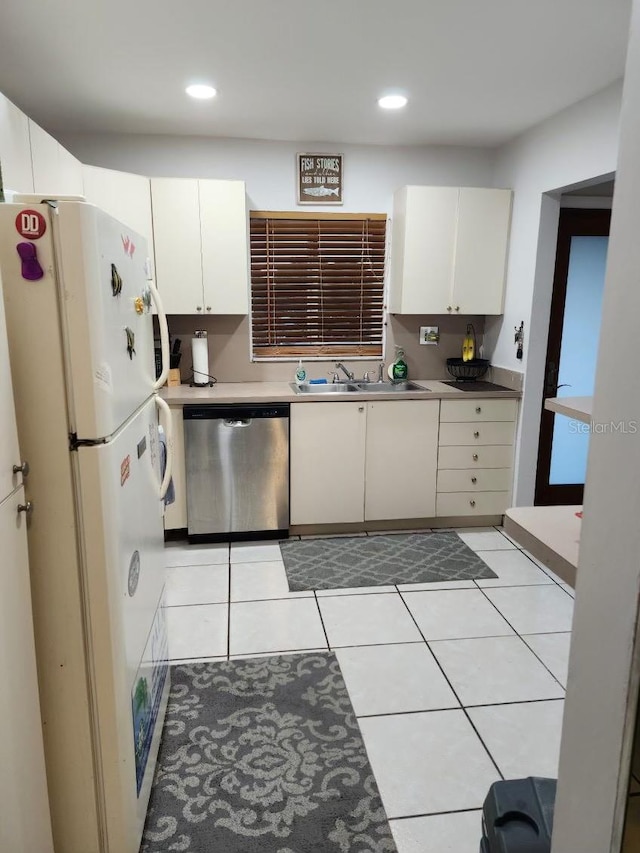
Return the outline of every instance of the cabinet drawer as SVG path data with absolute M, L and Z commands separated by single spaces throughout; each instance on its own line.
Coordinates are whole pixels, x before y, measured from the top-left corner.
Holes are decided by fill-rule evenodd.
M 508 445 L 513 443 L 514 431 L 514 422 L 480 422 L 458 423 L 441 423 L 439 433 L 439 446 Z
M 512 470 L 508 468 L 491 468 L 487 469 L 477 469 L 439 470 L 437 480 L 437 493 L 466 492 L 487 492 L 508 491 L 511 487 Z
M 438 453 L 438 469 L 466 469 L 511 468 L 513 456 L 513 446 L 440 446 Z
M 507 421 L 512 422 L 516 420 L 517 404 L 517 399 L 469 399 L 465 400 L 441 400 L 440 422 L 470 422 L 493 421 Z
M 501 491 L 499 492 L 479 492 L 471 494 L 467 492 L 449 493 L 438 493 L 436 501 L 436 517 L 462 516 L 502 515 L 510 505 L 510 491 Z

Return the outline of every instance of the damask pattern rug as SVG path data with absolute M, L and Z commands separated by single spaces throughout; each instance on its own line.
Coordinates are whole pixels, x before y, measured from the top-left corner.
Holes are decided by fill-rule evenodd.
M 290 591 L 347 588 L 370 586 L 497 578 L 497 576 L 477 554 L 469 548 L 454 531 L 436 531 L 422 533 L 290 540 L 279 542 L 288 580 Z
M 226 662 L 193 664 L 174 667 L 167 715 L 140 853 L 318 853 L 397 853 L 339 665 L 333 653 L 306 653 Z

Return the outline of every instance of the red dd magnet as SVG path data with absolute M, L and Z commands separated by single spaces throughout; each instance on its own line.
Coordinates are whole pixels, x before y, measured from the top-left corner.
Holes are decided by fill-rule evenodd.
M 34 239 L 38 239 L 43 236 L 46 230 L 46 220 L 38 211 L 27 209 L 22 211 L 16 216 L 15 223 L 17 231 L 23 238 Z

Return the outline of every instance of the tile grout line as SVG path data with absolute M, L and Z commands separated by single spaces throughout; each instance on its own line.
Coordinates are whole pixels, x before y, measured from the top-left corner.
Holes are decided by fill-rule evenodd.
M 398 711 L 356 715 L 358 719 L 370 719 L 375 718 L 421 714 L 453 710 L 485 708 L 503 707 L 519 705 L 526 705 L 537 704 L 545 702 L 565 702 L 564 697 L 556 697 L 549 699 L 535 699 L 517 700 L 505 702 L 470 704 L 466 706 L 452 706 L 433 708 L 416 709 L 408 711 Z
M 500 778 L 504 780 L 504 775 L 501 771 L 497 763 L 467 712 L 458 694 L 432 649 L 431 648 L 422 631 L 402 595 L 399 596 L 401 600 L 416 628 L 423 639 L 428 650 L 445 680 L 459 704 L 462 711 L 486 752 L 495 768 Z
M 227 610 L 227 660 L 231 659 L 230 658 L 231 612 L 231 587 L 232 581 L 231 550 L 231 546 L 229 542 L 228 559 L 228 570 L 227 575 L 228 579 Z
M 314 590 L 314 597 L 316 605 L 319 615 L 328 650 L 333 652 L 333 650 L 329 642 L 328 634 L 325 625 L 317 595 Z
M 444 815 L 466 814 L 478 812 L 482 814 L 482 807 L 474 808 L 451 810 L 447 810 L 439 812 L 431 812 L 388 818 L 388 820 L 400 821 L 409 820 L 416 818 Z
M 484 592 L 481 587 L 480 590 L 491 604 L 512 629 L 517 637 L 542 665 L 552 677 L 559 685 L 566 695 L 566 688 L 559 680 L 540 657 L 536 653 L 526 642 L 523 637 L 514 627 L 491 599 Z M 557 632 L 546 632 L 548 633 L 568 633 L 566 632 L 559 631 Z M 524 636 L 532 636 L 531 632 L 530 632 Z M 544 634 L 545 632 L 540 632 Z
M 526 549 L 518 544 L 515 544 L 516 549 L 548 576 L 549 579 L 562 589 L 569 597 L 574 598 L 575 596 L 575 590 L 572 596 L 563 586 L 564 581 L 560 581 L 548 574 L 548 571 L 552 571 L 552 570 L 539 564 L 529 553 L 526 553 Z M 497 532 L 504 536 L 508 541 L 513 542 L 502 530 L 495 528 Z

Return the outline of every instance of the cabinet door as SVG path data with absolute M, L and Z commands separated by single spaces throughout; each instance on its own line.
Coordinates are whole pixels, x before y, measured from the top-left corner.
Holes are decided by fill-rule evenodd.
M 0 541 L 2 545 L 2 569 L 0 573 L 0 678 L 3 686 L 0 692 L 0 800 L 2 804 L 2 819 L 0 823 L 0 849 L 28 853 L 53 853 L 36 666 L 26 532 L 26 519 L 24 513 L 18 513 L 18 505 L 26 502 L 22 487 L 0 503 Z
M 34 192 L 29 133 L 29 118 L 4 96 L 0 93 L 0 165 L 5 195 L 9 192 L 30 193 Z
M 199 189 L 201 239 L 202 245 L 202 263 L 204 294 L 204 312 L 214 314 L 247 314 L 249 309 L 249 253 L 248 214 L 244 181 L 199 180 Z
M 428 518 L 435 517 L 436 481 L 438 440 L 439 400 L 407 400 L 403 401 L 381 401 L 368 403 L 367 421 L 365 490 L 365 520 Z
M 151 191 L 157 286 L 161 294 L 165 313 L 170 314 L 203 314 L 202 267 L 198 183 L 196 179 L 151 178 Z
M 409 186 L 397 192 L 394 197 L 392 236 L 392 270 L 390 300 L 390 311 L 405 314 L 445 313 L 451 304 L 458 198 L 458 188 Z
M 461 314 L 501 314 L 503 310 L 506 265 L 512 194 L 510 190 L 475 188 L 460 188 L 456 249 L 452 299 L 454 311 Z
M 364 520 L 364 489 L 366 406 L 365 402 L 328 402 L 291 404 L 290 439 L 290 519 L 291 525 L 360 522 Z
M 173 434 L 173 457 L 172 476 L 175 493 L 175 502 L 166 506 L 165 510 L 164 523 L 165 530 L 180 529 L 187 528 L 186 482 L 183 414 L 182 407 L 171 407 Z
M 153 271 L 153 226 L 152 222 L 150 181 L 147 177 L 113 170 L 89 166 L 83 166 L 84 192 L 86 199 L 146 238 Z

